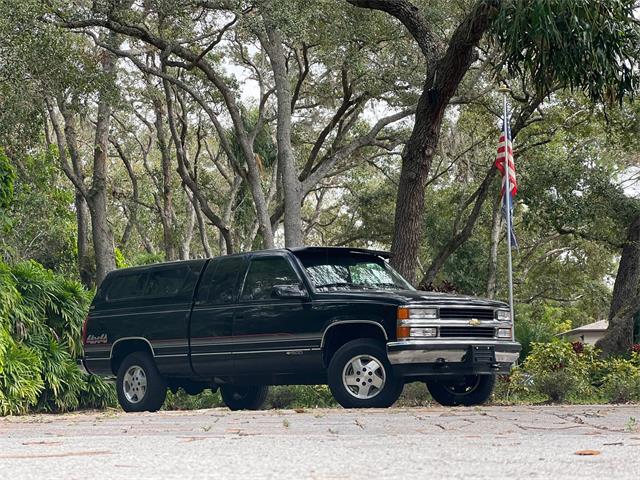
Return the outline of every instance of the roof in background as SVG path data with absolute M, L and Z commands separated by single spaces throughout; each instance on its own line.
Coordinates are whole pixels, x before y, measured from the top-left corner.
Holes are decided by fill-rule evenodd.
M 608 327 L 608 320 L 601 320 L 596 322 L 578 327 L 574 329 L 558 334 L 559 335 L 564 335 L 576 333 L 589 332 L 600 332 L 605 331 Z

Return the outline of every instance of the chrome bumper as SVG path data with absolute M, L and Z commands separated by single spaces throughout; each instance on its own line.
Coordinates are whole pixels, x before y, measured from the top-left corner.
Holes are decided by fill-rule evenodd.
M 441 340 L 410 340 L 387 343 L 387 352 L 389 361 L 392 365 L 415 364 L 425 364 L 460 363 L 466 361 L 470 346 L 488 346 L 494 349 L 496 363 L 511 364 L 515 363 L 518 358 L 521 347 L 519 343 L 511 341 L 489 340 Z

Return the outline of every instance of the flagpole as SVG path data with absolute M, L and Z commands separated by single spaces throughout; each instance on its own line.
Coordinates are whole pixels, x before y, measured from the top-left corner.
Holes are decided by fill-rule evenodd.
M 498 90 L 503 94 L 503 132 L 505 140 L 505 161 L 504 165 L 505 175 L 505 195 L 507 215 L 507 247 L 509 303 L 510 315 L 513 327 L 512 330 L 512 339 L 515 339 L 515 321 L 514 312 L 513 289 L 512 260 L 512 247 L 511 243 L 512 233 L 512 220 L 511 197 L 510 174 L 508 147 L 508 141 L 507 94 L 510 90 L 505 86 Z

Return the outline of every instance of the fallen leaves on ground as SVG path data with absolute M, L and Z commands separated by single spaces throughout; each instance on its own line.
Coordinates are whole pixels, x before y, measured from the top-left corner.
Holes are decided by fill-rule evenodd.
M 586 456 L 592 456 L 599 455 L 601 452 L 597 450 L 580 450 L 575 452 L 575 455 Z

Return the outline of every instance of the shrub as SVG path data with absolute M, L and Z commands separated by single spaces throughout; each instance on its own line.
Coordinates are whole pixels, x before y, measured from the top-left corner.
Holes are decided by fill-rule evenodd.
M 640 400 L 640 368 L 635 364 L 633 360 L 614 358 L 608 362 L 608 366 L 609 373 L 604 377 L 602 385 L 602 391 L 605 397 L 609 402 L 616 403 L 624 403 Z
M 580 356 L 576 353 L 572 344 L 561 340 L 554 340 L 548 343 L 533 343 L 531 352 L 524 362 L 524 370 L 532 376 L 532 390 L 547 396 L 552 402 L 561 402 L 569 395 L 576 393 L 587 386 L 587 370 L 580 360 Z
M 25 413 L 37 403 L 39 395 L 44 387 L 43 379 L 40 371 L 41 361 L 36 351 L 28 347 L 15 343 L 5 332 L 1 339 L 5 347 L 4 354 L 2 359 L 4 363 L 0 377 L 0 415 L 17 414 Z
M 25 413 L 29 411 L 63 411 L 84 407 L 103 407 L 115 404 L 114 388 L 98 378 L 83 376 L 76 365 L 75 358 L 81 354 L 81 325 L 92 295 L 77 282 L 66 279 L 45 269 L 36 262 L 24 262 L 10 267 L 0 261 L 0 415 Z
M 179 389 L 176 393 L 167 392 L 167 397 L 162 409 L 167 410 L 190 410 L 212 408 L 225 406 L 218 391 L 214 393 L 209 389 L 204 390 L 202 393 L 193 396 L 186 393 L 183 389 Z
M 267 408 L 272 408 L 279 409 L 304 407 L 311 408 L 322 408 L 333 407 L 337 405 L 327 385 L 300 385 L 298 386 L 277 386 L 271 388 L 266 402 Z

